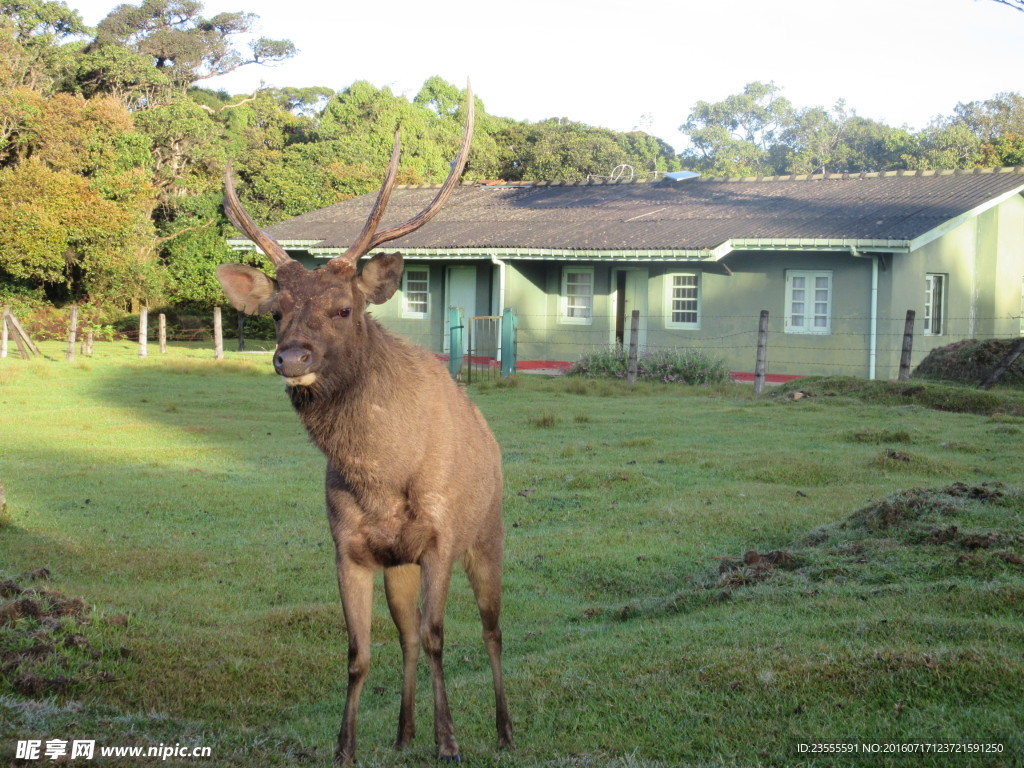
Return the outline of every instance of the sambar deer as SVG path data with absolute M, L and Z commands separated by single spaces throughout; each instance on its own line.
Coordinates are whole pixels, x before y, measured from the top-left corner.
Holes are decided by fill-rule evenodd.
M 501 665 L 502 637 L 499 625 L 503 552 L 502 479 L 499 447 L 483 417 L 432 353 L 390 335 L 366 311 L 370 305 L 386 302 L 399 288 L 404 261 L 399 253 L 377 253 L 357 272 L 357 261 L 379 245 L 417 230 L 441 209 L 465 168 L 473 131 L 473 98 L 470 92 L 462 145 L 446 180 L 432 202 L 408 222 L 377 231 L 395 183 L 400 153 L 398 134 L 383 184 L 361 233 L 345 253 L 315 270 L 307 270 L 255 224 L 237 199 L 229 167 L 226 180 L 225 213 L 275 264 L 275 280 L 253 267 L 222 263 L 216 274 L 232 305 L 244 313 L 273 313 L 278 346 L 272 362 L 312 440 L 326 456 L 327 514 L 336 549 L 337 574 L 348 637 L 348 689 L 334 762 L 349 765 L 355 757 L 357 707 L 369 667 L 372 591 L 375 572 L 383 568 L 387 604 L 400 636 L 404 669 L 396 748 L 408 747 L 414 735 L 414 692 L 420 643 L 427 654 L 433 689 L 435 738 L 441 760 L 460 761 L 443 675 L 443 617 L 454 562 L 463 564 L 477 601 L 492 672 L 499 747 L 513 746 Z

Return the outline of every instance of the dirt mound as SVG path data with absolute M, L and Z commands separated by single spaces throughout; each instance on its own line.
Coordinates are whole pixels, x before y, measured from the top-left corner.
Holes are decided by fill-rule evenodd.
M 845 529 L 864 528 L 873 532 L 908 524 L 926 517 L 940 517 L 956 514 L 963 506 L 963 500 L 979 500 L 996 503 L 1006 495 L 1006 487 L 1000 483 L 988 483 L 973 485 L 957 482 L 945 488 L 935 489 L 924 489 L 916 488 L 899 492 L 854 512 L 840 526 Z
M 952 584 L 963 584 L 965 589 L 981 580 L 1015 583 L 1024 576 L 1024 536 L 1018 522 L 1024 510 L 1024 492 L 996 482 L 973 483 L 956 482 L 944 487 L 902 490 L 858 510 L 842 521 L 813 530 L 788 548 L 764 552 L 749 548 L 741 557 L 718 557 L 717 573 L 705 572 L 692 577 L 688 587 L 668 595 L 652 596 L 622 605 L 587 608 L 583 619 L 610 617 L 620 620 L 704 610 L 744 594 L 752 600 L 763 587 L 780 600 L 813 597 L 828 589 L 860 590 L 868 597 L 879 594 L 893 584 L 914 584 L 924 573 Z
M 913 373 L 914 377 L 951 381 L 976 386 L 989 374 L 1020 340 L 1016 339 L 975 340 L 971 339 L 965 340 L 932 350 L 921 362 Z M 1008 369 L 1000 384 L 1024 388 L 1024 358 L 1020 358 Z

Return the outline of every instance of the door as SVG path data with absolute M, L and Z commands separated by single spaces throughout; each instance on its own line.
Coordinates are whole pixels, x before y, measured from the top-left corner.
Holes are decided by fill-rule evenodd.
M 628 346 L 630 339 L 631 315 L 633 310 L 639 310 L 640 320 L 638 335 L 638 344 L 642 349 L 646 344 L 648 313 L 648 269 L 629 269 L 627 270 L 617 270 L 615 278 L 616 291 L 615 334 L 615 342 L 623 346 Z
M 450 313 L 448 309 L 452 307 L 458 307 L 463 309 L 463 315 L 468 323 L 468 318 L 476 315 L 477 277 L 477 266 L 449 266 L 447 272 L 446 287 L 445 292 L 444 335 L 443 352 L 449 352 L 450 330 Z

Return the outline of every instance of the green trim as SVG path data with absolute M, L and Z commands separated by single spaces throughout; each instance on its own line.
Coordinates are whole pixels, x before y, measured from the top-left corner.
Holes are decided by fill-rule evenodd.
M 953 227 L 991 207 L 986 204 L 935 229 L 914 241 L 885 239 L 750 238 L 728 240 L 713 249 L 585 249 L 487 248 L 401 248 L 401 253 L 409 260 L 475 260 L 488 261 L 492 259 L 534 261 L 679 262 L 719 261 L 734 251 L 767 251 L 810 252 L 833 251 L 847 253 L 854 251 L 869 252 L 904 253 L 921 246 L 932 233 L 939 233 L 929 239 L 940 236 Z M 287 250 L 304 250 L 317 259 L 331 259 L 344 252 L 344 248 L 317 248 L 318 240 L 282 240 L 279 244 Z M 228 245 L 237 250 L 253 250 L 253 243 L 246 239 L 228 239 Z M 998 199 L 993 205 L 1011 197 L 1017 190 Z M 388 252 L 387 247 L 372 252 Z
M 733 250 L 779 250 L 791 252 L 796 251 L 834 251 L 849 253 L 854 250 L 869 252 L 908 252 L 912 250 L 910 241 L 886 239 L 824 239 L 802 238 L 763 238 L 761 239 L 735 239 L 728 241 Z
M 489 261 L 494 257 L 502 260 L 547 261 L 621 261 L 644 262 L 667 261 L 712 261 L 718 259 L 714 251 L 704 250 L 639 249 L 613 250 L 536 249 L 516 248 L 400 248 L 400 252 L 408 260 L 444 260 L 448 259 Z M 319 258 L 332 258 L 342 253 L 342 249 L 322 249 L 310 248 L 308 253 Z M 389 251 L 385 248 L 376 250 L 372 253 Z
M 278 241 L 281 246 L 286 249 L 309 249 L 322 241 L 322 238 L 314 240 L 284 240 Z M 246 251 L 253 250 L 262 251 L 254 245 L 252 241 L 246 238 L 229 238 L 226 242 L 232 249 Z M 341 253 L 340 249 L 337 253 Z

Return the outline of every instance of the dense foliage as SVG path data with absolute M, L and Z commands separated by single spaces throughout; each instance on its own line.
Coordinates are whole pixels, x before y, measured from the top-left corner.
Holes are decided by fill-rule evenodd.
M 393 132 L 399 125 L 404 149 L 399 183 L 437 183 L 445 176 L 461 132 L 465 92 L 439 77 L 430 77 L 411 100 L 361 80 L 340 91 L 308 85 L 232 95 L 199 87 L 204 79 L 244 66 L 279 61 L 297 53 L 291 41 L 262 38 L 243 49 L 234 43 L 257 19 L 244 11 L 205 17 L 200 0 L 149 0 L 118 6 L 93 30 L 62 0 L 0 0 L 0 198 L 0 298 L 60 304 L 71 302 L 124 310 L 142 303 L 208 307 L 220 298 L 211 267 L 232 255 L 224 242 L 232 230 L 220 211 L 222 179 L 230 156 L 244 203 L 264 225 L 374 190 L 391 149 Z M 1024 97 L 1014 93 L 960 105 L 920 133 L 860 118 L 840 101 L 832 109 L 794 107 L 774 84 L 756 82 L 718 103 L 697 102 L 681 128 L 690 145 L 680 156 L 664 141 L 641 131 L 622 133 L 558 117 L 533 123 L 490 115 L 477 97 L 477 130 L 465 178 L 519 180 L 649 178 L 684 168 L 720 175 L 1024 165 Z

